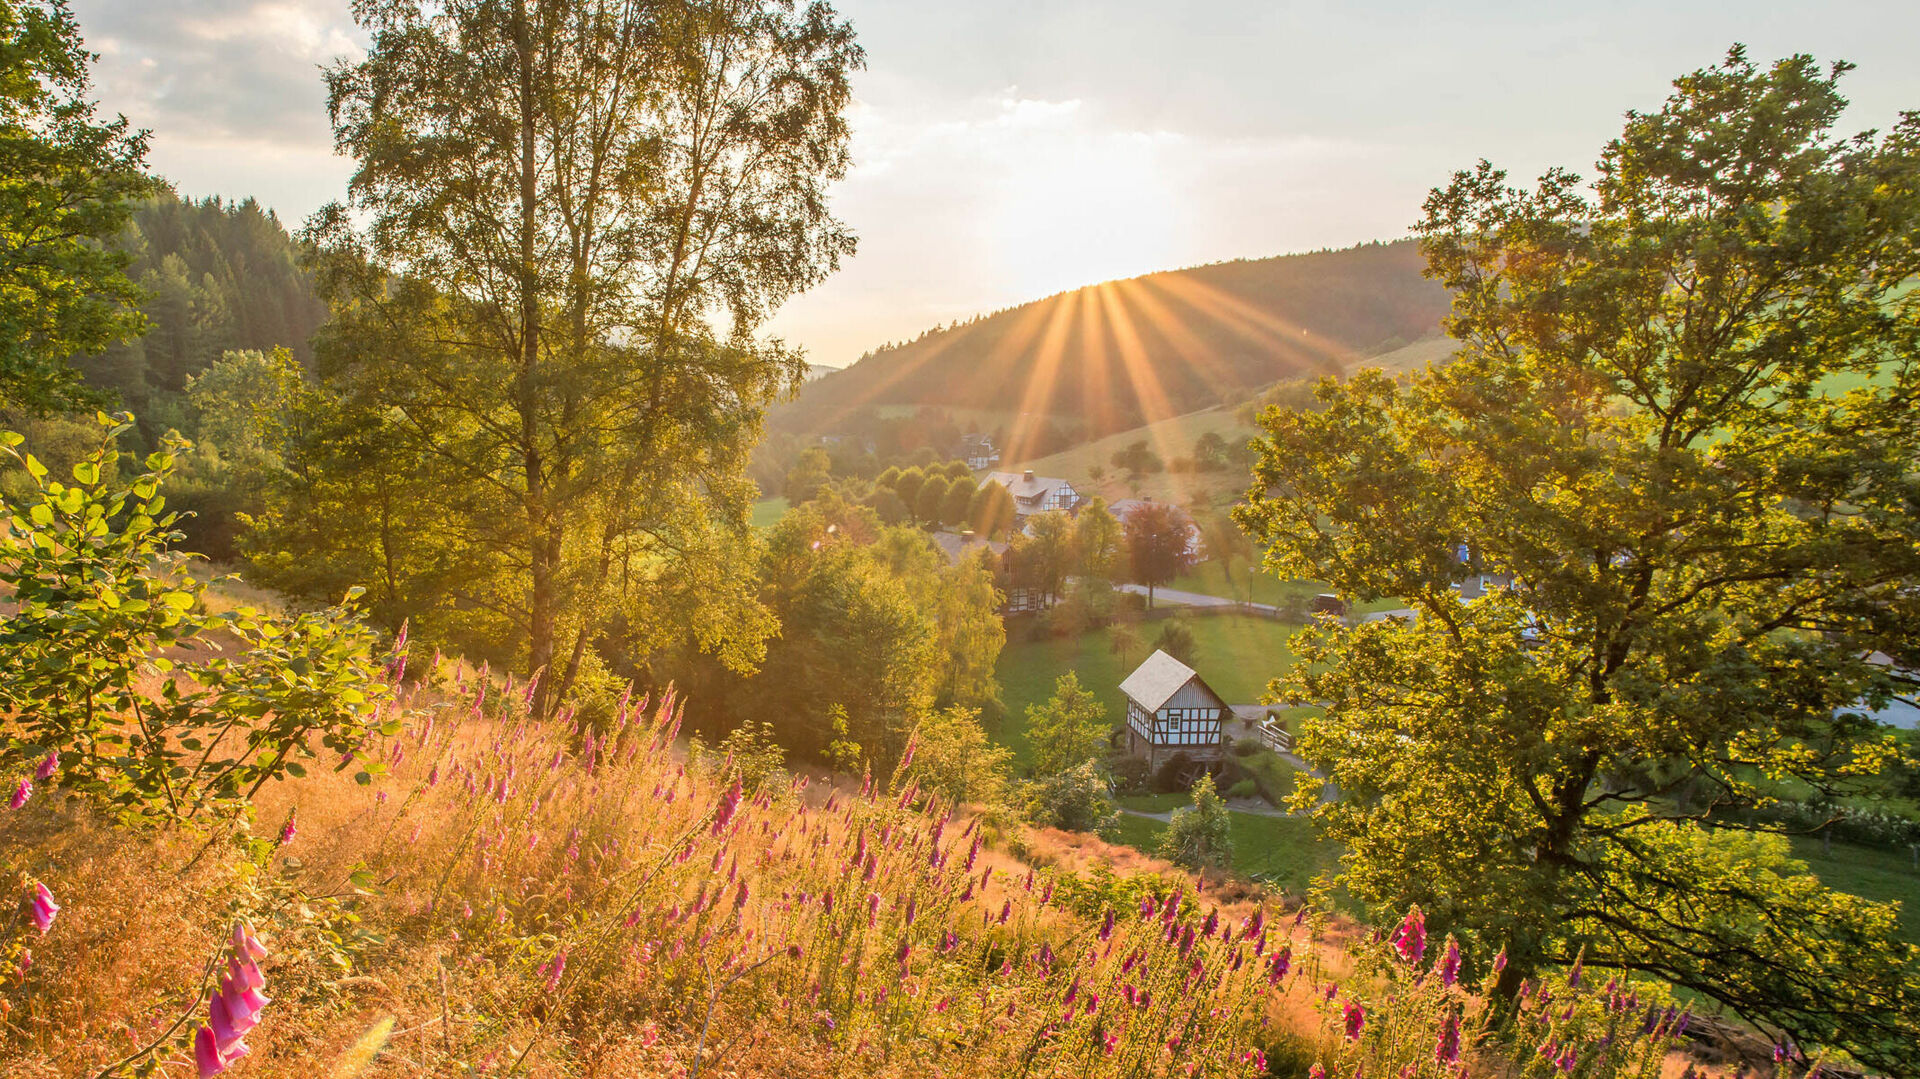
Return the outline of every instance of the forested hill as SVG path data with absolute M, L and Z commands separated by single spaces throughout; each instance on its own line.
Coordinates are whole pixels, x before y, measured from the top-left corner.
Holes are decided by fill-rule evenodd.
M 814 380 L 772 419 L 776 428 L 795 433 L 858 432 L 898 406 L 933 405 L 1019 414 L 1026 413 L 1090 438 L 1210 405 L 1281 378 L 1341 370 L 1350 361 L 1432 334 L 1447 306 L 1445 291 L 1421 276 L 1423 261 L 1412 240 L 1329 251 L 1207 265 L 1081 288 L 923 335 L 915 341 L 878 350 L 843 371 Z M 1019 440 L 1023 424 L 1015 424 L 1009 437 Z
M 140 207 L 119 242 L 135 258 L 127 273 L 147 295 L 141 309 L 150 323 L 146 335 L 79 363 L 91 384 L 111 392 L 140 418 L 143 427 L 189 429 L 182 392 L 187 378 L 199 374 L 226 350 L 288 347 L 305 363 L 310 339 L 328 312 L 298 264 L 296 243 L 276 216 L 254 201 L 184 200 L 168 192 Z

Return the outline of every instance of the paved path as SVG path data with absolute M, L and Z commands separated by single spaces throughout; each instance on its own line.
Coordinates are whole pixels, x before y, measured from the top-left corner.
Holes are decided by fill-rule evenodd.
M 1241 602 L 1237 600 L 1205 594 L 1161 588 L 1155 588 L 1152 593 L 1156 606 L 1162 603 L 1177 606 L 1236 608 L 1269 615 L 1276 615 L 1279 611 L 1274 605 Z M 1145 586 L 1130 583 L 1116 586 L 1118 590 L 1144 596 L 1149 592 Z

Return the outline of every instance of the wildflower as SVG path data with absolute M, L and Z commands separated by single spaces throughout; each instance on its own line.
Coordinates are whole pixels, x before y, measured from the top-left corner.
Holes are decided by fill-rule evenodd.
M 1099 932 L 1099 938 L 1103 943 L 1111 938 L 1115 924 L 1115 915 L 1110 907 L 1105 910 L 1102 926 Z
M 1460 1054 L 1460 1029 L 1458 1016 L 1450 1010 L 1443 1019 L 1435 1049 L 1435 1060 L 1442 1065 L 1451 1065 L 1458 1062 Z
M 290 808 L 288 815 L 278 834 L 277 845 L 284 845 L 292 840 L 295 836 L 297 831 L 296 824 L 296 810 Z
M 877 914 L 882 898 L 876 893 L 870 893 L 867 902 L 868 925 L 870 929 L 875 926 L 877 919 Z
M 731 822 L 736 812 L 743 793 L 740 779 L 736 776 L 732 784 L 722 797 L 716 811 L 710 834 L 717 836 L 721 834 Z
M 1507 950 L 1503 947 L 1498 953 L 1495 958 L 1492 965 L 1493 972 L 1497 975 L 1505 970 L 1508 964 Z
M 59 754 L 56 750 L 49 752 L 37 767 L 34 773 L 34 778 L 43 782 L 51 778 L 57 769 L 59 762 Z
M 1324 1067 L 1320 1063 L 1316 1062 L 1310 1066 L 1308 1074 L 1308 1079 L 1327 1079 L 1327 1073 Z
M 194 1054 L 196 1066 L 200 1079 L 208 1079 L 226 1070 L 227 1064 L 218 1050 L 214 1033 L 208 1026 L 200 1026 L 195 1034 L 194 1043 Z
M 1409 909 L 1402 923 L 1393 936 L 1392 945 L 1405 963 L 1418 964 L 1423 956 L 1426 945 L 1426 931 L 1423 911 L 1416 905 Z
M 545 991 L 550 995 L 558 990 L 567 962 L 567 949 L 563 946 L 556 954 L 554 958 L 545 968 L 546 976 Z
M 1250 1048 L 1242 1056 L 1243 1061 L 1252 1064 L 1255 1072 L 1264 1072 L 1266 1068 L 1266 1059 L 1263 1052 L 1257 1048 Z
M 1580 987 L 1584 966 L 1584 949 L 1577 956 L 1574 964 L 1568 975 L 1567 986 L 1571 989 Z
M 739 910 L 745 907 L 748 900 L 749 892 L 748 886 L 746 880 L 741 880 L 738 885 L 734 903 L 735 910 Z
M 31 907 L 31 917 L 36 927 L 43 936 L 48 932 L 56 916 L 61 909 L 44 883 L 36 882 Z
M 1291 946 L 1287 946 L 1274 953 L 1270 962 L 1268 977 L 1270 985 L 1278 986 L 1290 969 L 1291 953 Z
M 1011 910 L 1011 903 L 1010 900 L 1003 902 L 1003 907 L 997 919 L 998 924 L 1005 924 L 1010 916 Z
M 251 927 L 245 921 L 236 921 L 232 931 L 232 946 L 236 954 L 243 954 L 255 960 L 267 957 L 270 953 L 254 934 Z
M 1450 987 L 1457 983 L 1462 962 L 1461 950 L 1456 940 L 1449 935 L 1446 942 L 1446 948 L 1439 966 L 1439 974 L 1443 985 Z
M 1365 1023 L 1366 1013 L 1364 1007 L 1353 1001 L 1349 1001 L 1343 1007 L 1343 1020 L 1345 1036 L 1348 1041 L 1358 1041 Z
M 904 926 L 910 928 L 914 923 L 917 911 L 917 895 L 910 895 L 906 906 L 903 915 Z
M 17 810 L 23 807 L 30 798 L 34 789 L 30 780 L 22 778 L 17 785 L 9 803 L 11 809 Z

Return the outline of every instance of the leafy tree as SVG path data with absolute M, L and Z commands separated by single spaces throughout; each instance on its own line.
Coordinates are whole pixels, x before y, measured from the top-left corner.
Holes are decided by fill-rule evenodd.
M 1131 580 L 1148 588 L 1148 607 L 1152 606 L 1153 588 L 1168 583 L 1187 569 L 1191 561 L 1189 550 L 1193 525 L 1178 508 L 1166 503 L 1151 502 L 1136 507 L 1127 514 L 1124 524 L 1129 575 Z
M 1073 561 L 1077 575 L 1082 578 L 1110 582 L 1119 577 L 1124 551 L 1124 534 L 1120 523 L 1109 510 L 1103 497 L 1095 496 L 1074 520 L 1073 545 Z
M 383 770 L 377 759 L 358 755 L 369 738 L 398 732 L 399 718 L 380 719 L 380 704 L 390 693 L 368 629 L 339 605 L 280 620 L 245 607 L 217 614 L 205 610 L 202 586 L 187 573 L 161 490 L 173 468 L 177 442 L 147 457 L 141 470 L 125 481 L 116 477 L 117 439 L 131 429 L 131 416 L 102 417 L 96 452 L 71 467 L 71 484 L 55 479 L 14 432 L 0 432 L 0 451 L 30 478 L 21 496 L 0 492 L 0 584 L 17 605 L 0 632 L 0 707 L 10 718 L 0 733 L 0 769 L 13 775 L 49 761 L 46 783 L 83 795 L 129 823 L 185 822 L 243 814 L 261 786 L 282 774 L 300 775 L 322 747 L 347 765 L 358 759 L 362 781 Z
M 874 510 L 880 522 L 888 526 L 901 524 L 907 521 L 910 515 L 905 504 L 895 492 L 885 487 L 877 487 L 862 503 Z
M 567 690 L 586 648 L 618 608 L 630 627 L 687 603 L 732 607 L 703 615 L 702 633 L 749 662 L 769 626 L 740 603 L 740 588 L 683 590 L 686 580 L 729 582 L 726 559 L 740 541 L 754 488 L 741 474 L 768 402 L 803 376 L 801 356 L 753 334 L 776 307 L 831 273 L 854 241 L 827 209 L 826 190 L 847 168 L 849 73 L 863 59 L 849 27 L 824 4 L 759 3 L 634 5 L 605 0 L 397 0 L 354 8 L 371 46 L 325 73 L 337 147 L 357 160 L 349 205 L 324 208 L 308 227 L 334 317 L 321 346 L 320 372 L 344 408 L 381 421 L 392 444 L 447 465 L 442 505 L 472 525 L 461 537 L 477 565 L 497 573 L 466 582 L 464 602 L 493 609 L 512 625 L 527 669 L 544 669 L 536 710 Z
M 99 123 L 90 97 L 90 60 L 67 0 L 5 0 L 0 3 L 0 178 L 0 330 L 0 402 L 38 414 L 70 410 L 95 400 L 68 361 L 138 335 L 145 326 L 135 306 L 139 294 L 125 272 L 130 258 L 104 243 L 126 226 L 134 201 L 153 189 L 144 169 L 147 133 L 130 131 L 125 117 Z
M 1059 594 L 1073 568 L 1074 554 L 1074 521 L 1064 511 L 1052 510 L 1029 517 L 1024 532 L 1015 537 L 1014 545 L 1019 558 L 1024 562 L 1031 584 L 1045 593 L 1051 599 Z
M 949 805 L 999 806 L 1007 794 L 1009 750 L 992 742 L 982 727 L 976 710 L 953 706 L 932 711 L 914 730 L 915 752 L 907 776 L 927 790 L 939 794 Z
M 1166 621 L 1156 639 L 1155 648 L 1191 667 L 1197 664 L 1197 642 L 1189 621 L 1183 617 L 1175 617 Z
M 1843 64 L 1824 72 L 1803 55 L 1758 68 L 1736 47 L 1721 65 L 1686 76 L 1658 113 L 1634 114 L 1602 154 L 1593 188 L 1557 169 L 1523 191 L 1486 163 L 1431 194 L 1419 232 L 1433 272 L 1453 290 L 1458 359 L 1397 384 L 1376 372 L 1319 388 L 1325 411 L 1268 411 L 1253 497 L 1237 518 L 1268 547 L 1267 566 L 1363 598 L 1404 597 L 1421 619 L 1309 630 L 1285 690 L 1326 706 L 1296 744 L 1339 788 L 1341 800 L 1314 808 L 1315 789 L 1295 797 L 1346 850 L 1344 881 L 1355 894 L 1396 909 L 1418 900 L 1433 917 L 1506 946 L 1503 995 L 1544 965 L 1573 962 L 1659 976 L 1806 1043 L 1829 1042 L 1893 1073 L 1920 1069 L 1920 955 L 1896 937 L 1894 908 L 1829 890 L 1791 858 L 1760 810 L 1791 792 L 1835 799 L 1873 789 L 1896 748 L 1857 702 L 1882 703 L 1920 653 L 1920 528 L 1913 463 L 1920 458 L 1920 292 L 1920 114 L 1908 114 L 1888 135 L 1833 138 Z M 1515 584 L 1466 604 L 1454 593 L 1460 545 Z
M 794 467 L 787 475 L 784 492 L 790 503 L 797 504 L 811 500 L 831 479 L 831 460 L 826 451 L 816 446 L 802 451 Z
M 1092 692 L 1082 687 L 1075 672 L 1070 671 L 1056 678 L 1053 696 L 1047 702 L 1028 705 L 1026 713 L 1028 739 L 1032 749 L 1032 764 L 1035 774 L 1043 776 L 1061 772 L 1086 762 L 1104 759 L 1112 725 L 1106 709 Z
M 941 509 L 940 518 L 941 523 L 957 527 L 967 523 L 973 499 L 977 492 L 977 486 L 970 475 L 963 475 L 953 479 L 945 494 Z
M 944 473 L 950 480 L 957 481 L 963 479 L 972 480 L 973 469 L 963 460 L 959 459 L 954 459 L 947 462 L 944 468 Z
M 1025 817 L 1035 825 L 1112 837 L 1119 823 L 1119 813 L 1112 796 L 1111 783 L 1106 774 L 1093 761 L 1085 761 L 1057 772 L 1046 772 L 1023 784 L 1021 791 Z
M 1192 455 L 1195 471 L 1211 471 L 1224 470 L 1228 464 L 1228 448 L 1226 439 L 1217 432 L 1210 431 L 1202 434 L 1195 441 Z
M 876 486 L 890 489 L 894 487 L 902 471 L 898 466 L 889 466 L 878 474 L 874 479 Z
M 994 482 L 985 482 L 978 487 L 969 509 L 971 525 L 975 532 L 985 538 L 1009 530 L 1014 523 L 1016 516 L 1016 507 L 1013 499 L 1006 487 Z
M 1144 439 L 1134 441 L 1111 456 L 1113 466 L 1127 472 L 1131 478 L 1138 478 L 1147 473 L 1161 471 L 1164 467 L 1163 462 L 1149 447 Z
M 900 472 L 893 485 L 893 489 L 907 509 L 910 518 L 914 518 L 920 491 L 926 482 L 926 476 L 917 466 Z
M 1227 512 L 1206 514 L 1197 525 L 1208 558 L 1220 566 L 1223 576 L 1231 586 L 1235 566 L 1244 564 L 1247 569 L 1247 599 L 1251 599 L 1255 551 L 1251 540 Z
M 1136 664 L 1136 658 L 1142 655 L 1145 646 L 1138 627 L 1131 622 L 1121 622 L 1113 626 L 1109 643 L 1110 651 L 1120 658 L 1123 667 L 1130 668 Z
M 916 519 L 936 527 L 940 524 L 948 493 L 952 485 L 944 476 L 937 473 L 928 477 L 921 486 L 914 501 Z
M 1174 810 L 1156 853 L 1174 863 L 1195 870 L 1229 865 L 1232 857 L 1231 818 L 1210 774 L 1205 774 L 1195 783 L 1191 790 L 1192 806 Z

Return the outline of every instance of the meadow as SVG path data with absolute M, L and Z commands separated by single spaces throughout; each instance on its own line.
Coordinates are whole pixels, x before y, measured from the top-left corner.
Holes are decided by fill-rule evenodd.
M 1050 699 L 1056 678 L 1069 671 L 1077 671 L 1080 681 L 1108 708 L 1117 725 L 1125 710 L 1118 685 L 1149 652 L 1163 622 L 1145 622 L 1135 625 L 1144 646 L 1139 654 L 1122 657 L 1113 648 L 1113 627 L 1104 627 L 1076 637 L 1007 641 L 996 667 L 1006 717 L 996 738 L 1014 752 L 1016 769 L 1027 762 L 1029 750 L 1024 730 L 1026 706 Z M 1300 626 L 1246 614 L 1189 618 L 1196 643 L 1195 669 L 1231 704 L 1256 703 L 1265 692 L 1268 681 L 1289 669 L 1295 658 L 1287 643 Z

